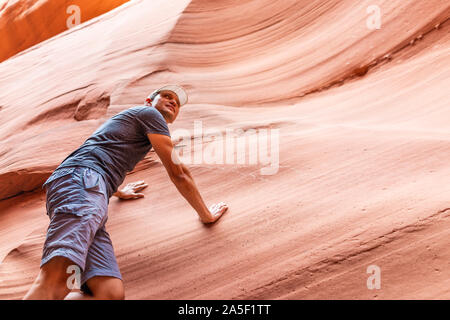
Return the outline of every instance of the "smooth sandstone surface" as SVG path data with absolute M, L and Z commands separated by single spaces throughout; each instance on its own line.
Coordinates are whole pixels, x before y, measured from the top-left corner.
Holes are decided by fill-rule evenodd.
M 113 240 L 128 299 L 450 299 L 450 145 L 448 120 L 450 116 L 450 5 L 447 0 L 410 1 L 390 0 L 292 1 L 181 0 L 173 1 L 137 1 L 131 2 L 36 45 L 0 63 L 0 299 L 21 299 L 38 273 L 48 220 L 45 211 L 45 193 L 40 187 L 57 165 L 107 119 L 120 111 L 143 102 L 148 93 L 164 83 L 182 84 L 189 92 L 189 104 L 181 109 L 178 119 L 168 127 L 174 132 L 184 133 L 184 141 L 197 141 L 195 120 L 201 120 L 203 128 L 217 134 L 232 129 L 235 135 L 265 129 L 278 133 L 279 167 L 267 176 L 259 171 L 269 164 L 249 164 L 248 154 L 238 154 L 231 164 L 187 163 L 207 205 L 224 201 L 230 209 L 214 226 L 203 227 L 193 210 L 172 185 L 159 159 L 152 151 L 124 181 L 145 180 L 149 185 L 142 199 L 131 201 L 110 200 L 107 229 Z M 373 14 L 366 9 L 375 4 L 381 9 L 381 29 L 369 29 L 366 22 Z M 367 285 L 371 265 L 381 270 L 381 288 L 370 290 Z M 217 138 L 200 141 L 204 149 L 213 148 Z

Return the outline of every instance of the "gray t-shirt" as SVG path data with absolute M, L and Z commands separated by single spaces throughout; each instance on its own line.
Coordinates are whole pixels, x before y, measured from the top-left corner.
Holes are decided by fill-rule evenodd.
M 104 177 L 107 185 L 108 193 L 108 198 L 114 194 L 125 178 L 127 172 L 132 171 L 138 162 L 144 158 L 152 146 L 147 136 L 148 133 L 164 134 L 170 137 L 170 133 L 166 121 L 159 111 L 153 107 L 147 106 L 136 106 L 123 111 L 114 116 L 107 121 L 92 134 L 78 149 L 73 152 L 58 166 L 57 170 L 64 167 L 81 166 L 88 167 L 97 171 Z

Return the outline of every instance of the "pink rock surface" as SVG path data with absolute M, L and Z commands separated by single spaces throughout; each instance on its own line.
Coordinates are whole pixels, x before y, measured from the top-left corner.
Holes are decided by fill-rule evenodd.
M 445 0 L 411 1 L 318 1 L 233 1 L 180 0 L 176 1 L 135 1 L 52 38 L 0 63 L 0 207 L 0 299 L 21 299 L 37 275 L 48 219 L 45 213 L 45 193 L 39 188 L 55 167 L 109 117 L 126 108 L 142 103 L 149 92 L 164 83 L 178 83 L 188 89 L 190 103 L 182 108 L 177 121 L 170 126 L 172 133 L 184 128 L 194 138 L 194 120 L 201 120 L 204 128 L 218 130 L 279 129 L 279 169 L 274 175 L 260 175 L 261 165 L 239 164 L 188 164 L 207 205 L 224 200 L 230 209 L 213 227 L 203 227 L 196 214 L 171 183 L 159 159 L 151 152 L 124 181 L 142 180 L 149 182 L 144 198 L 133 201 L 110 200 L 107 229 L 111 235 L 128 299 L 450 299 L 450 189 L 449 142 L 450 96 L 450 4 Z M 369 291 L 367 267 L 375 265 L 381 269 L 381 289 Z M 381 29 L 369 29 L 366 23 L 371 14 L 366 11 L 370 5 L 379 5 L 382 20 Z M 206 149 L 212 143 L 207 140 L 202 142 Z

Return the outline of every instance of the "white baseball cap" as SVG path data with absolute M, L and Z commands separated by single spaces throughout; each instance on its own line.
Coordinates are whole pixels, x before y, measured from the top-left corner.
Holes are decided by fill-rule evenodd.
M 154 99 L 158 93 L 165 90 L 174 92 L 178 97 L 180 103 L 180 107 L 187 103 L 188 101 L 188 97 L 186 91 L 181 86 L 175 85 L 166 85 L 152 92 L 147 98 L 151 99 L 149 100 L 154 100 Z

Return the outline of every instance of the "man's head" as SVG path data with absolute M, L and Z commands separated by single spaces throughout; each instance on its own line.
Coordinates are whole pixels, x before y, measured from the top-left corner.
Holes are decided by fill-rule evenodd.
M 174 122 L 177 116 L 182 105 L 187 104 L 187 95 L 185 91 L 182 87 L 175 85 L 168 85 L 154 91 L 148 96 L 146 100 L 145 105 L 155 107 L 163 116 L 168 123 Z

